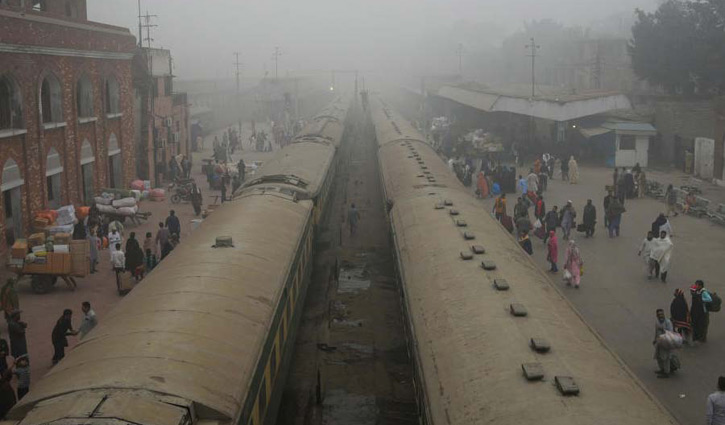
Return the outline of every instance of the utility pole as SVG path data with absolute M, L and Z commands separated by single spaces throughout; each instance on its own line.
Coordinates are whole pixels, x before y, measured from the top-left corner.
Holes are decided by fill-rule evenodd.
M 141 15 L 140 10 L 140 0 L 139 1 L 139 32 L 140 38 L 138 47 L 143 48 L 143 41 L 147 41 L 149 50 L 146 55 L 149 79 L 149 85 L 147 92 L 149 97 L 148 104 L 149 109 L 148 114 L 151 124 L 152 157 L 153 165 L 148 169 L 153 170 L 153 176 L 149 176 L 154 183 L 154 187 L 159 187 L 161 182 L 159 182 L 158 173 L 156 169 L 158 162 L 158 151 L 160 148 L 158 139 L 159 135 L 156 129 L 155 100 L 157 94 L 154 90 L 155 86 L 154 82 L 153 67 L 150 51 L 152 39 L 150 33 L 152 27 L 159 26 L 151 24 L 151 19 L 157 17 L 157 15 L 150 15 L 147 10 L 145 15 Z M 145 28 L 148 34 L 144 40 L 143 36 L 143 30 Z
M 138 38 L 138 42 L 139 48 L 142 47 L 143 38 L 143 34 L 142 30 L 143 26 L 142 24 L 141 5 L 141 0 L 138 0 L 138 29 L 139 33 Z
M 601 80 L 603 67 L 602 60 L 599 43 L 597 41 L 595 57 L 592 64 L 591 74 L 592 74 L 594 81 L 594 89 L 601 89 Z
M 462 81 L 463 76 L 462 75 L 462 62 L 463 48 L 463 44 L 459 42 L 457 51 L 458 59 L 458 71 L 459 77 Z
M 242 64 L 239 60 L 240 52 L 234 52 L 235 57 L 236 59 L 234 63 L 236 72 L 236 93 L 237 113 L 239 117 L 238 124 L 240 138 L 241 136 L 242 120 L 241 115 L 241 111 L 240 88 L 240 75 L 241 73 L 240 68 Z
M 278 77 L 278 64 L 279 58 L 281 55 L 280 49 L 277 45 L 274 50 L 273 57 L 273 58 L 275 62 L 275 78 L 277 81 Z
M 531 57 L 531 79 L 532 83 L 531 88 L 531 95 L 532 99 L 535 98 L 535 60 L 537 55 L 537 51 L 541 47 L 535 43 L 535 39 L 531 36 L 530 43 L 524 47 L 531 50 L 531 53 L 527 56 Z

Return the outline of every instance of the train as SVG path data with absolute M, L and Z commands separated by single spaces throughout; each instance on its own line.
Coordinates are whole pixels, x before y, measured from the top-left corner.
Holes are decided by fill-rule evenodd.
M 370 117 L 376 129 L 379 166 L 396 259 L 409 352 L 413 365 L 414 384 L 421 424 L 517 424 L 559 425 L 614 424 L 648 425 L 677 424 L 676 420 L 643 386 L 621 360 L 583 319 L 550 279 L 523 251 L 516 241 L 462 185 L 427 140 L 380 97 L 370 99 Z
M 292 353 L 308 283 L 316 226 L 324 212 L 336 166 L 336 150 L 343 138 L 348 102 L 338 97 L 302 130 L 290 145 L 278 151 L 253 179 L 237 190 L 231 201 L 218 208 L 124 299 L 105 316 L 102 321 L 9 412 L 3 424 L 102 423 L 153 425 L 232 424 L 257 425 L 274 423 Z

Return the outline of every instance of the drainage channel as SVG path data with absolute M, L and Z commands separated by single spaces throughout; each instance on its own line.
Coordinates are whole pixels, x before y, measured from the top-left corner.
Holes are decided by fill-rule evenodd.
M 377 167 L 377 147 L 373 131 L 360 111 L 354 111 L 353 123 L 339 152 L 340 165 L 328 216 L 317 238 L 313 272 L 303 316 L 295 346 L 295 354 L 285 388 L 277 421 L 278 425 L 348 424 L 359 425 L 394 424 L 418 424 L 418 418 L 412 379 L 412 365 L 407 353 L 399 290 L 395 275 L 394 261 Z M 351 235 L 346 221 L 348 209 L 354 202 L 361 216 L 356 233 Z

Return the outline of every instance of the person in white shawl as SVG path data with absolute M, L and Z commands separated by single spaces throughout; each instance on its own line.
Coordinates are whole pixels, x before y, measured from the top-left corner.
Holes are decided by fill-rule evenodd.
M 578 165 L 573 155 L 570 158 L 568 163 L 569 167 L 569 180 L 570 184 L 577 184 L 578 182 L 579 176 Z
M 654 239 L 650 253 L 650 257 L 655 263 L 655 277 L 660 277 L 661 281 L 665 284 L 670 265 L 672 252 L 674 246 L 667 233 L 663 231 L 660 234 L 660 239 Z

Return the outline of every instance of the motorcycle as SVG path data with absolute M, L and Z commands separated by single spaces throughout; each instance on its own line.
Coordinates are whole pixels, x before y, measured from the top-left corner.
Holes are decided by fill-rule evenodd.
M 181 202 L 191 202 L 192 182 L 177 182 L 179 181 L 169 184 L 169 191 L 173 190 L 174 192 L 171 197 L 171 201 L 173 204 L 177 204 Z

